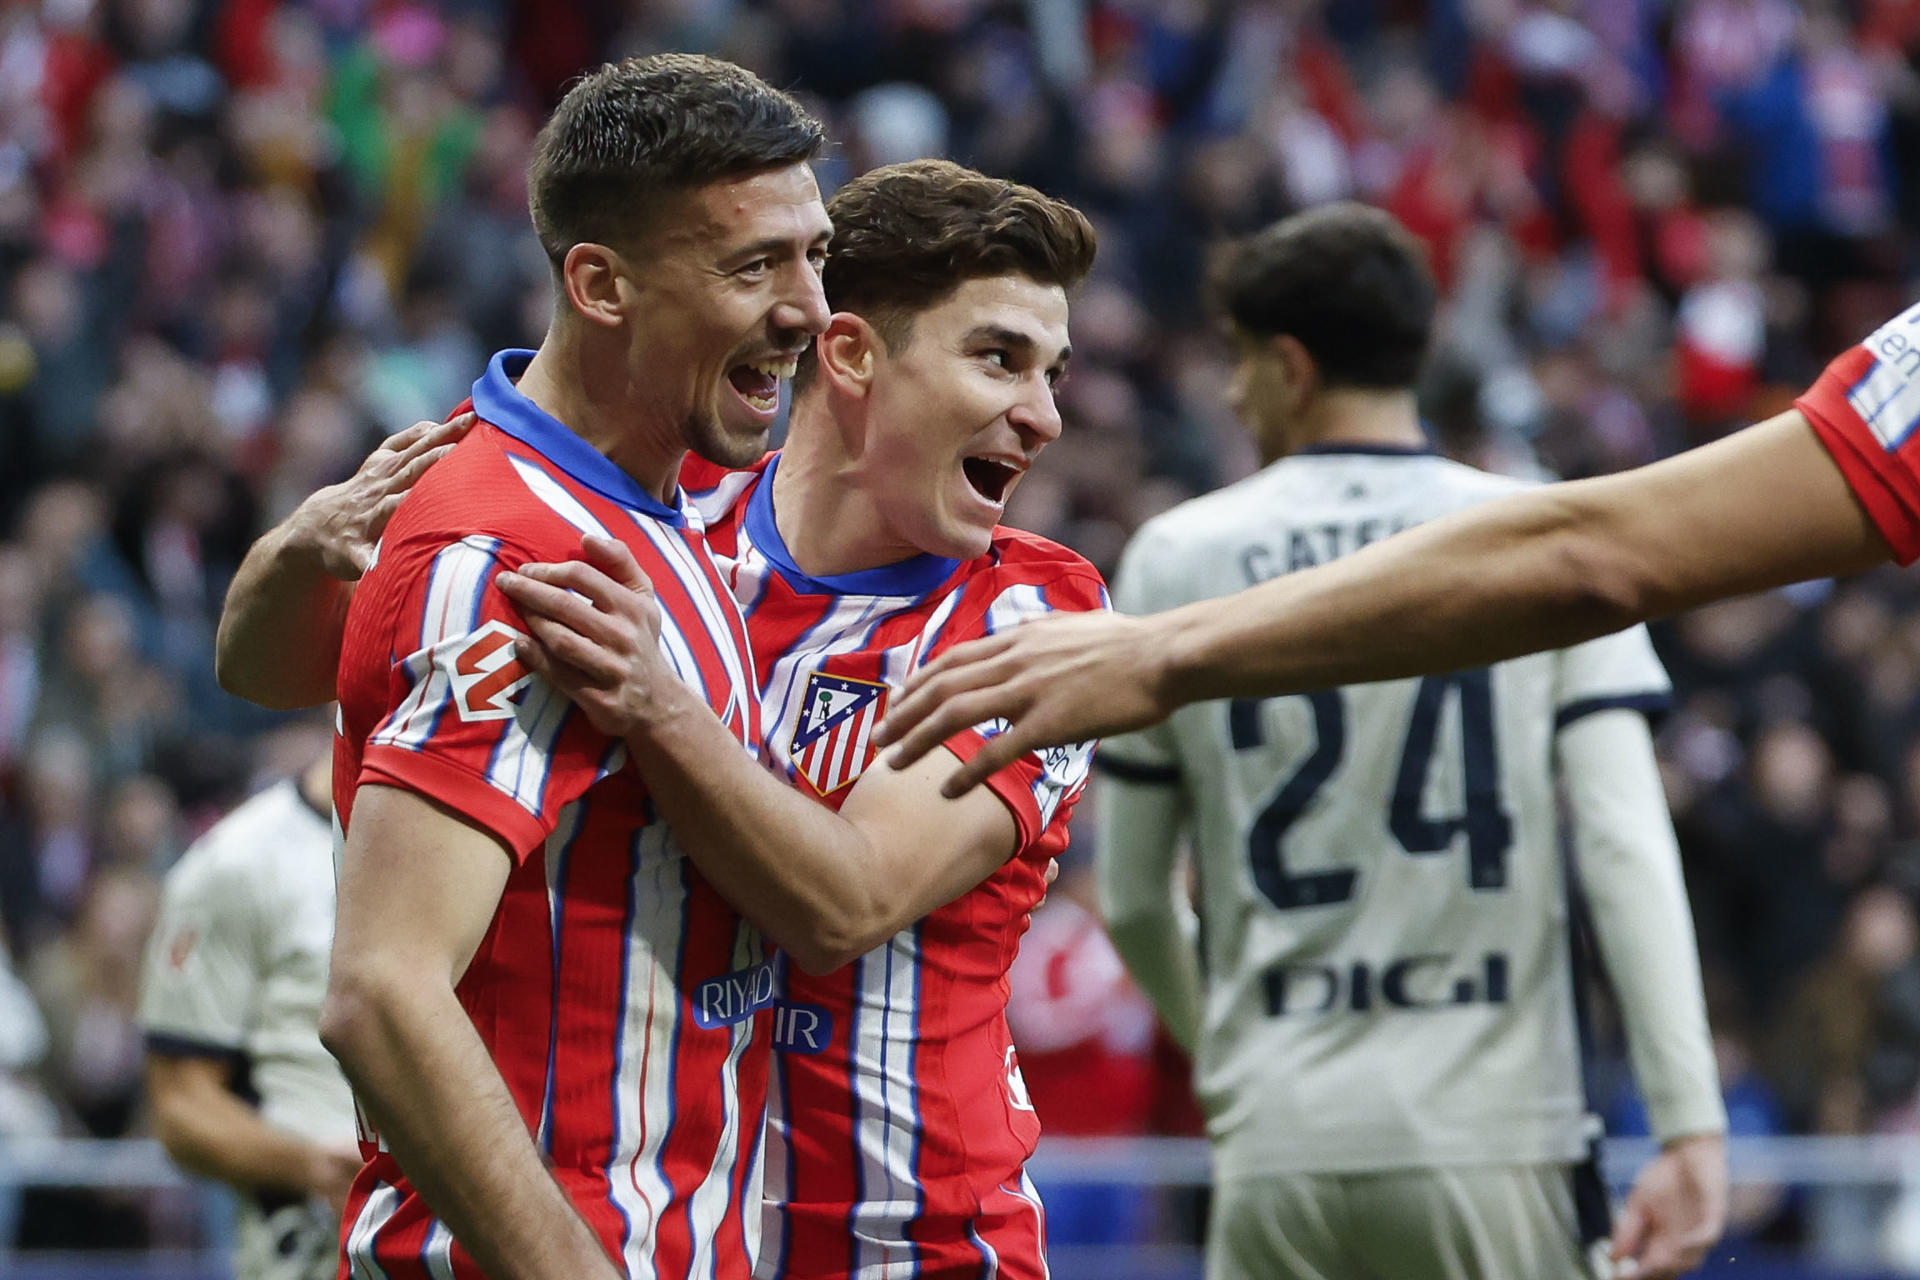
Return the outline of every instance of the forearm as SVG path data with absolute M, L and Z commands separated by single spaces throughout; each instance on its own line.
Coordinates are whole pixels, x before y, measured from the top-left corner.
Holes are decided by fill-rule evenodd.
M 218 625 L 215 662 L 218 682 L 229 692 L 275 710 L 323 704 L 333 698 L 345 616 L 354 585 L 327 574 L 321 555 L 298 520 L 292 517 L 261 537 L 248 552 L 230 586 Z
M 1675 840 L 1649 735 L 1635 712 L 1620 710 L 1587 717 L 1562 731 L 1558 740 L 1573 811 L 1576 859 L 1605 968 L 1619 1000 L 1636 1078 L 1647 1101 L 1655 1136 L 1664 1141 L 1691 1134 L 1724 1132 L 1726 1123 L 1706 1013 L 1694 933 Z
M 1197 960 L 1196 940 L 1191 913 L 1178 914 L 1171 910 L 1107 921 L 1109 937 L 1133 979 L 1154 1006 L 1165 1029 L 1188 1055 L 1195 1051 L 1203 1024 L 1204 992 Z
M 268 1123 L 257 1110 L 229 1092 L 207 1090 L 188 1098 L 171 1098 L 157 1093 L 153 1099 L 155 1132 L 171 1158 L 184 1169 L 235 1187 L 301 1195 L 311 1193 L 310 1172 L 319 1153 L 314 1143 Z
M 828 971 L 890 934 L 904 886 L 886 883 L 879 850 L 852 824 L 778 780 L 750 757 L 735 736 L 690 692 L 677 685 L 662 700 L 665 710 L 645 731 L 630 735 L 627 743 L 657 810 L 674 829 L 691 859 L 721 896 L 808 971 Z
M 1280 578 L 1227 600 L 1192 605 L 1157 618 L 1170 701 L 1282 693 L 1473 666 L 1584 640 L 1719 597 L 1867 567 L 1890 554 L 1804 419 L 1792 412 L 1703 448 L 1634 472 L 1530 490 L 1410 530 L 1324 567 Z
M 323 1040 L 338 1059 L 406 1177 L 487 1275 L 503 1280 L 537 1277 L 612 1278 L 619 1274 L 596 1237 L 542 1163 L 524 1121 L 451 988 L 422 980 L 420 974 L 402 974 L 379 980 L 334 985 L 322 1021 Z

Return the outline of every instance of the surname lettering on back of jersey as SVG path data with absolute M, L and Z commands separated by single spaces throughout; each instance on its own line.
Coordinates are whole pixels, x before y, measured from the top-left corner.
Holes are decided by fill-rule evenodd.
M 1329 522 L 1289 529 L 1284 538 L 1250 544 L 1240 553 L 1239 560 L 1249 584 L 1257 583 L 1288 573 L 1326 563 L 1404 530 L 1409 523 L 1398 517 Z

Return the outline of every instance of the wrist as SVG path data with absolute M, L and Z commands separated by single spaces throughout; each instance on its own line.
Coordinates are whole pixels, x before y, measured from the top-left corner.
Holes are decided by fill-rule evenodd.
M 713 719 L 711 711 L 689 686 L 675 676 L 663 674 L 647 695 L 644 706 L 632 716 L 623 737 L 630 751 L 637 759 L 654 758 L 672 754 L 672 748 L 689 744 L 697 727 L 697 716 L 703 713 L 709 719 Z
M 1672 1135 L 1661 1140 L 1660 1144 L 1662 1151 L 1673 1151 L 1698 1147 L 1724 1147 L 1726 1139 L 1724 1131 L 1698 1131 Z
M 1146 664 L 1146 689 L 1154 704 L 1166 712 L 1208 696 L 1203 684 L 1207 650 L 1202 615 L 1197 616 L 1191 606 L 1143 618 L 1143 623 L 1151 632 L 1140 648 Z
M 310 499 L 297 507 L 269 536 L 272 540 L 270 546 L 273 560 L 284 567 L 326 572 L 328 560 L 324 522 L 312 512 Z

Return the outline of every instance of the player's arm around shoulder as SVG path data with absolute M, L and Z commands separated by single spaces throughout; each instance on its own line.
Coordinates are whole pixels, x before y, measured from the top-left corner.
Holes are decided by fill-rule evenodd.
M 824 973 L 842 966 L 989 875 L 1040 830 L 1084 780 L 1085 751 L 1033 756 L 1032 776 L 1007 785 L 1006 800 L 985 793 L 957 807 L 939 798 L 937 768 L 886 780 L 887 769 L 868 769 L 838 813 L 809 799 L 756 763 L 703 700 L 668 670 L 659 651 L 659 610 L 646 577 L 624 545 L 589 538 L 578 562 L 526 566 L 502 580 L 502 588 L 525 613 L 533 636 L 524 653 L 532 666 L 575 700 L 602 731 L 623 738 L 658 810 L 712 886 L 807 972 Z M 1039 611 L 1104 603 L 1096 573 L 1029 580 L 1010 592 L 999 616 L 1006 626 Z M 950 769 L 957 753 L 973 750 L 983 736 L 971 729 L 938 755 Z M 990 614 L 985 597 L 972 613 L 976 635 Z
M 409 488 L 469 430 L 475 419 L 469 413 L 444 423 L 419 423 L 387 438 L 346 481 L 317 490 L 250 547 L 229 588 L 216 633 L 216 679 L 229 692 L 269 708 L 289 710 L 331 701 L 347 607 L 385 527 Z
M 320 1031 L 409 1180 L 487 1274 L 497 1276 L 615 1276 L 616 1271 L 596 1237 L 546 1170 L 512 1098 L 455 992 L 493 918 L 515 856 L 497 837 L 415 791 L 368 784 L 356 796 L 341 863 L 336 934 Z

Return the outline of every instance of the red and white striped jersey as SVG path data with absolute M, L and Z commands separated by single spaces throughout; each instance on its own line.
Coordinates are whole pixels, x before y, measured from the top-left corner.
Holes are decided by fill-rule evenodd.
M 481 423 L 411 491 L 391 522 L 349 612 L 342 656 L 335 803 L 349 830 L 356 787 L 371 783 L 408 789 L 435 800 L 497 836 L 515 859 L 496 914 L 456 991 L 560 1184 L 628 1275 L 653 1280 L 742 1280 L 750 1274 L 759 1227 L 763 1130 L 775 972 L 767 948 L 689 864 L 670 829 L 652 817 L 646 789 L 617 741 L 598 733 L 570 701 L 516 661 L 511 643 L 524 624 L 493 582 L 500 569 L 576 557 L 584 532 L 620 537 L 652 580 L 663 611 L 662 648 L 752 753 L 761 737 L 745 624 L 707 549 L 697 512 L 666 506 L 512 386 L 529 354 L 497 355 L 473 391 Z M 354 1183 L 344 1220 L 344 1276 L 408 1280 L 454 1280 L 479 1274 L 363 1122 L 362 1150 L 369 1162 Z
M 1904 566 L 1920 558 L 1920 305 L 1914 306 L 1832 361 L 1811 389 L 1794 403 L 1815 429 L 1861 503 Z
M 783 966 L 784 997 L 775 1017 L 775 1077 L 767 1142 L 767 1206 L 758 1276 L 794 1280 L 952 1276 L 1034 1278 L 1045 1276 L 1043 1210 L 1023 1167 L 1041 1128 L 1020 1074 L 1005 1018 L 1007 973 L 1044 884 L 1045 864 L 1066 845 L 1068 816 L 1084 786 L 1092 744 L 1027 756 L 989 782 L 1017 820 L 1019 851 L 985 882 L 838 972 L 817 978 Z M 877 753 L 870 736 L 893 688 L 946 648 L 1049 611 L 1104 609 L 1107 596 L 1096 570 L 1072 552 L 1030 534 L 999 528 L 987 555 L 965 562 L 922 556 L 885 567 L 821 579 L 805 576 L 788 553 L 773 520 L 774 455 L 750 471 L 728 473 L 691 463 L 682 480 L 706 520 L 713 549 L 747 615 L 763 702 L 768 755 L 797 786 L 837 809 Z M 971 730 L 947 744 L 964 759 L 987 740 Z

